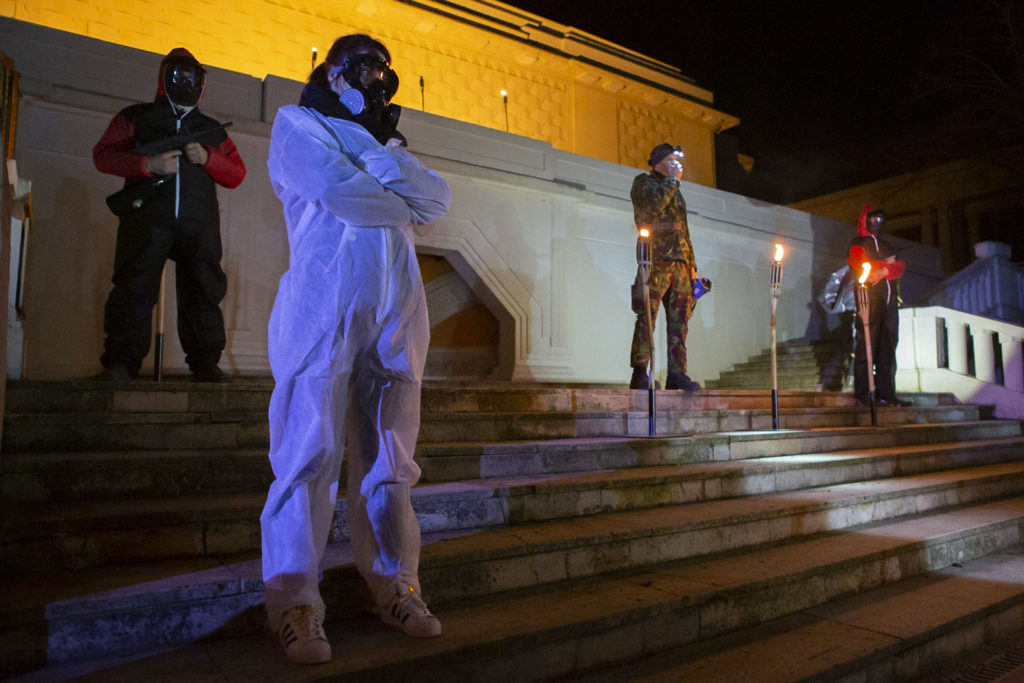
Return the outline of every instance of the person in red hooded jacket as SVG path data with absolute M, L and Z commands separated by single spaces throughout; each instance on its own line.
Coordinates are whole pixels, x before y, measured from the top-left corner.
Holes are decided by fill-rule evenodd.
M 92 153 L 97 170 L 125 178 L 125 190 L 142 190 L 146 198 L 142 205 L 121 212 L 115 250 L 113 286 L 105 306 L 104 327 L 103 379 L 120 380 L 135 378 L 150 345 L 153 308 L 158 298 L 163 269 L 167 259 L 175 260 L 179 338 L 194 380 L 207 382 L 227 379 L 217 364 L 226 342 L 223 318 L 219 305 L 226 292 L 227 278 L 220 264 L 222 254 L 216 184 L 229 188 L 237 187 L 245 177 L 246 167 L 220 122 L 201 113 L 197 107 L 205 89 L 205 69 L 187 49 L 175 47 L 161 62 L 155 101 L 125 107 L 114 117 Z M 180 148 L 147 156 L 135 153 L 136 145 L 158 141 L 181 133 L 196 133 L 195 140 Z
M 893 246 L 882 237 L 886 218 L 884 211 L 869 205 L 864 207 L 858 221 L 858 233 L 849 246 L 848 263 L 855 277 L 859 277 L 865 262 L 870 263 L 871 267 L 867 281 L 869 312 L 869 329 L 874 367 L 876 395 L 881 406 L 906 406 L 911 404 L 898 398 L 895 393 L 896 349 L 898 342 L 898 301 L 899 297 L 898 284 L 906 269 L 905 261 L 897 260 Z M 858 404 L 867 405 L 870 400 L 868 368 L 865 333 L 862 320 L 858 314 L 855 321 L 856 337 L 854 368 L 854 394 Z

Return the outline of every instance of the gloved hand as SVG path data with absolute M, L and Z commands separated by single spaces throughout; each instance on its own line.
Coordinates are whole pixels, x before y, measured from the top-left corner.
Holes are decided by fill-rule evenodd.
M 205 165 L 209 157 L 208 151 L 206 150 L 204 146 L 196 142 L 188 142 L 184 148 L 184 153 L 188 161 L 194 164 L 201 165 Z
M 177 173 L 177 158 L 181 156 L 182 152 L 178 150 L 173 150 L 145 158 L 145 168 L 151 173 L 158 175 L 171 175 Z

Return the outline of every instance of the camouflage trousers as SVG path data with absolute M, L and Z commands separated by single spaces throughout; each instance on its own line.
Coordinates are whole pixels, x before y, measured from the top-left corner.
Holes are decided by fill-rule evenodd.
M 674 261 L 656 262 L 652 263 L 649 286 L 652 322 L 656 321 L 661 303 L 665 305 L 667 336 L 668 373 L 684 375 L 687 371 L 686 339 L 688 328 L 687 323 L 692 314 L 695 302 L 692 292 L 691 272 L 689 263 Z M 632 309 L 637 315 L 631 349 L 630 366 L 635 367 L 646 367 L 650 361 L 651 345 L 647 335 L 646 317 L 644 302 L 643 284 L 639 273 L 631 288 L 631 299 Z

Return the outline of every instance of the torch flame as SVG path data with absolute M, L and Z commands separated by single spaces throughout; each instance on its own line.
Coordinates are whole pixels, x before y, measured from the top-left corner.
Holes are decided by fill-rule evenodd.
M 641 238 L 645 238 L 649 237 L 650 233 L 648 229 L 646 228 L 640 228 L 639 233 Z
M 783 258 L 784 250 L 782 245 L 776 242 L 775 246 L 775 250 L 774 261 L 777 262 L 781 262 Z
M 864 262 L 862 265 L 863 272 L 859 279 L 859 283 L 863 285 L 866 281 L 871 270 L 871 264 L 868 262 Z

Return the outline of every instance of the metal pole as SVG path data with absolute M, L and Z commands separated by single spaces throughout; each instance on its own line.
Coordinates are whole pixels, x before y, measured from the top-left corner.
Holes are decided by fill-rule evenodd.
M 653 327 L 649 291 L 649 284 L 651 269 L 651 247 L 648 235 L 644 235 L 642 230 L 637 247 L 637 256 L 641 279 L 643 283 L 644 303 L 649 351 L 649 361 L 648 389 L 649 409 L 649 437 L 656 437 L 656 402 L 655 379 L 655 361 Z
M 161 272 L 159 295 L 156 309 L 157 327 L 155 338 L 153 378 L 155 382 L 162 382 L 162 368 L 164 344 L 164 320 L 166 267 Z
M 870 314 L 867 286 L 862 282 L 857 288 L 858 315 L 862 323 L 862 330 L 864 338 L 867 364 L 871 421 L 872 426 L 877 426 L 877 409 L 876 404 L 873 359 L 869 322 Z
M 782 272 L 781 247 L 776 244 L 776 259 L 772 262 L 770 280 L 771 310 L 770 326 L 771 330 L 771 364 L 772 386 L 772 419 L 773 429 L 777 430 L 779 426 L 778 388 L 777 367 L 777 336 L 776 317 L 777 305 L 781 287 Z

